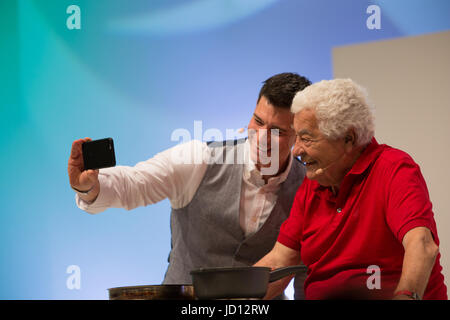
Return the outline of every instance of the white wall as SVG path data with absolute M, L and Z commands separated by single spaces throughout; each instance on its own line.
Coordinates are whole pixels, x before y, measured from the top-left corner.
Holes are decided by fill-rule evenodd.
M 339 47 L 333 49 L 334 78 L 351 78 L 368 89 L 369 97 L 376 107 L 376 137 L 379 143 L 384 143 L 408 152 L 420 166 L 426 180 L 432 202 L 440 240 L 441 263 L 447 286 L 450 284 L 450 171 L 449 166 L 450 158 L 450 31 L 440 33 Z

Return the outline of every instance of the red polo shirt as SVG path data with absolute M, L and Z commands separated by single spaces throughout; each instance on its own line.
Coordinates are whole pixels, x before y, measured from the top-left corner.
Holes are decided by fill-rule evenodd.
M 421 226 L 427 227 L 431 231 L 437 246 L 439 241 L 427 188 L 419 167 L 407 153 L 385 145 L 380 146 L 374 138 L 344 178 L 336 198 L 329 188 L 321 186 L 316 182 L 306 178 L 297 192 L 290 215 L 281 228 L 278 241 L 289 248 L 301 251 L 302 262 L 308 267 L 308 275 L 304 286 L 306 299 L 322 299 L 348 297 L 345 292 L 364 298 L 391 298 L 401 276 L 404 251 L 402 240 L 404 235 L 411 229 Z M 424 299 L 447 299 L 447 292 L 438 255 L 425 292 Z

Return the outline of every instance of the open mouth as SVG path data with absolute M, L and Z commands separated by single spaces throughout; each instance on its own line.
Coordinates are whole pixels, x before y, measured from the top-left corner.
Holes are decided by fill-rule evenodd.
M 315 161 L 311 161 L 307 162 L 309 161 L 305 161 L 303 162 L 306 167 L 312 166 L 316 164 L 318 163 Z

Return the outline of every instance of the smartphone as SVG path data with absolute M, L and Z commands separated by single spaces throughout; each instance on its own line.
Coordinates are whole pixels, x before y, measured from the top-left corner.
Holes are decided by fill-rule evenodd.
M 97 169 L 111 167 L 115 167 L 116 163 L 113 139 L 111 138 L 104 138 L 106 139 L 95 140 L 82 143 L 82 150 L 85 170 L 92 169 Z

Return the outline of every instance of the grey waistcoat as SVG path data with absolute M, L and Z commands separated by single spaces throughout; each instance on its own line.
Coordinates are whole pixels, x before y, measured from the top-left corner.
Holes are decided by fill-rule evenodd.
M 244 146 L 244 140 L 237 141 L 215 142 L 208 144 L 212 154 L 227 159 L 234 157 L 234 164 L 227 164 L 219 163 L 209 164 L 203 179 L 191 202 L 185 207 L 178 209 L 172 209 L 171 220 L 172 247 L 169 257 L 169 264 L 163 284 L 188 284 L 193 283 L 189 271 L 202 267 L 248 266 L 254 264 L 272 249 L 275 243 L 282 223 L 288 217 L 297 190 L 303 180 L 305 173 L 303 165 L 294 158 L 290 171 L 286 180 L 280 187 L 276 204 L 263 226 L 253 235 L 246 238 L 240 226 L 240 203 L 241 187 L 243 180 L 243 161 L 236 161 L 237 156 Z M 300 295 L 298 291 L 296 283 L 296 296 Z M 303 287 L 303 278 L 299 286 Z

